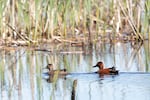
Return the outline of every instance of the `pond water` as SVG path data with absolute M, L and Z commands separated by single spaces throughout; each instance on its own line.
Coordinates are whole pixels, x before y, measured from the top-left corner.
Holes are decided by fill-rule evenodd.
M 45 48 L 49 51 L 32 50 L 34 49 L 24 47 L 24 48 L 17 47 L 5 48 L 1 48 L 0 51 L 1 56 L 0 57 L 0 100 L 84 100 L 145 100 L 150 100 L 150 54 L 150 46 L 147 41 L 143 44 L 137 43 L 123 43 L 107 44 L 99 43 L 95 44 L 92 48 L 86 47 L 69 47 L 65 44 L 61 45 L 50 46 L 50 44 L 43 44 L 42 47 L 37 48 Z M 106 67 L 111 67 L 114 65 L 120 71 L 119 75 L 106 75 L 102 77 L 97 74 L 93 74 L 89 73 L 97 70 L 97 68 L 91 68 L 99 61 L 103 61 Z M 47 65 L 48 63 L 52 63 L 54 65 L 54 69 L 61 69 L 66 68 L 68 72 L 73 74 L 62 76 L 54 75 L 54 77 L 49 77 L 45 74 L 43 74 L 43 70 Z

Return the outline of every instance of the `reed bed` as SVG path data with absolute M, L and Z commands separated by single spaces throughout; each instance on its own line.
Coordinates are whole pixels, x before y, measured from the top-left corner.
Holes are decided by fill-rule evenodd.
M 101 1 L 97 0 L 75 0 L 77 1 L 71 0 L 33 0 L 0 0 L 0 32 L 1 42 L 3 43 L 5 39 L 8 40 L 21 40 L 27 43 L 33 43 L 38 42 L 42 40 L 55 40 L 61 42 L 67 42 L 64 39 L 69 41 L 92 42 L 99 40 L 107 40 L 111 41 L 122 40 L 142 40 L 146 39 L 150 37 L 149 32 L 150 34 L 150 4 L 149 0 L 105 0 Z

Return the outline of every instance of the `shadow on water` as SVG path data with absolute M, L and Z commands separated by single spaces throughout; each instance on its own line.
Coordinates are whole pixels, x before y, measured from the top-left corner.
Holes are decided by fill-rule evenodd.
M 62 45 L 48 46 L 48 44 L 43 44 L 43 48 L 44 47 L 51 52 L 40 51 L 36 51 L 30 48 L 16 48 L 18 49 L 12 47 L 0 49 L 0 54 L 0 96 L 1 100 L 28 100 L 80 100 L 84 98 L 86 100 L 123 100 L 121 99 L 128 100 L 134 100 L 132 99 L 141 100 L 149 100 L 150 98 L 149 93 L 150 95 L 150 73 L 149 75 L 150 69 L 150 47 L 148 43 L 144 41 L 144 44 L 136 43 L 126 43 L 104 44 L 100 43 L 94 44 L 90 50 L 88 46 L 82 47 L 70 47 Z M 80 73 L 87 73 L 96 71 L 97 69 L 91 67 L 96 64 L 96 62 L 101 60 L 105 63 L 106 67 L 112 67 L 114 64 L 121 73 L 117 76 L 113 77 L 108 75 L 100 78 L 98 74 L 77 74 Z M 72 74 L 65 76 L 56 75 L 52 76 L 43 75 L 43 68 L 50 63 L 54 64 L 54 69 L 62 69 L 66 68 L 69 73 L 78 73 L 76 74 Z

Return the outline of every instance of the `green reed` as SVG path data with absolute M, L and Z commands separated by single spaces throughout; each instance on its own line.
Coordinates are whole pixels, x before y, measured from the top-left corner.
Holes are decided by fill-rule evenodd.
M 4 79 L 5 75 L 4 77 L 4 67 L 3 60 L 0 64 L 0 81 L 1 79 L 0 84 L 2 89 L 3 87 L 4 83 L 5 85 Z
M 149 66 L 150 56 L 150 46 L 149 41 L 146 41 L 143 45 L 144 48 L 145 58 L 144 57 L 145 61 L 146 71 L 149 72 L 150 72 L 150 66 L 149 68 L 150 64 Z
M 2 1 L 0 1 L 0 27 L 2 27 Z M 0 28 L 0 35 L 1 37 L 2 28 Z
M 142 24 L 143 28 L 142 27 L 143 33 L 147 34 L 145 33 L 147 33 L 149 38 L 150 38 L 150 4 L 149 0 L 146 0 L 145 3 L 145 11 L 144 18 L 142 20 L 145 22 Z
M 13 0 L 12 3 L 8 0 L 1 0 L 0 3 L 0 25 L 1 37 L 4 36 L 3 38 L 7 38 L 9 33 L 10 35 L 11 33 L 11 38 L 17 37 L 13 31 L 7 25 L 3 25 L 3 23 L 8 24 L 12 27 L 20 34 L 24 36 L 27 36 L 29 39 L 36 40 L 43 38 L 54 38 L 54 36 L 59 36 L 63 38 L 68 38 L 68 36 L 76 37 L 75 33 L 77 32 L 74 30 L 78 30 L 80 34 L 82 34 L 86 37 L 88 36 L 89 30 L 90 28 L 91 33 L 95 39 L 98 35 L 105 35 L 105 32 L 106 34 L 108 30 L 113 30 L 110 32 L 112 32 L 114 36 L 119 33 L 121 28 L 122 28 L 122 24 L 121 22 L 126 18 L 128 21 L 130 27 L 131 25 L 131 30 L 133 30 L 134 34 L 141 39 L 143 39 L 144 35 L 142 35 L 149 32 L 149 7 L 150 9 L 148 0 L 145 1 L 141 0 L 140 1 L 134 0 L 135 1 L 127 0 L 121 0 L 123 1 L 115 0 L 106 0 L 102 1 L 96 0 L 76 0 L 78 1 L 71 0 L 67 0 L 63 1 L 59 0 L 48 0 L 50 1 L 42 0 L 44 1 L 38 0 L 32 1 L 24 0 L 25 1 L 19 0 Z M 86 22 L 87 24 L 88 18 L 90 22 L 90 24 L 87 28 Z M 142 11 L 144 10 L 144 16 L 142 12 Z M 144 1 L 144 5 L 142 4 Z M 96 27 L 95 29 L 92 27 Z

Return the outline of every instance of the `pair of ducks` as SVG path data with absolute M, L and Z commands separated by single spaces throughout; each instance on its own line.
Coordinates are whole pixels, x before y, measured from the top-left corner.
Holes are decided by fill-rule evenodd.
M 97 67 L 100 69 L 96 72 L 94 72 L 99 74 L 102 75 L 106 75 L 104 74 L 109 75 L 117 75 L 118 74 L 118 70 L 115 69 L 115 67 L 108 68 L 104 68 L 104 66 L 103 62 L 99 61 L 101 62 L 96 62 L 98 63 L 94 66 L 92 67 Z M 60 75 L 67 75 L 68 73 L 66 69 L 57 70 L 53 70 L 53 65 L 52 64 L 48 64 L 46 68 L 47 69 L 49 70 L 48 74 L 51 75 L 52 75 L 58 72 Z

